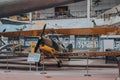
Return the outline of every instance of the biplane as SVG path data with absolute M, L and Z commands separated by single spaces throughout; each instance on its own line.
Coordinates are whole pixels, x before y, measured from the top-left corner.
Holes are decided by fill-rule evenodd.
M 40 52 L 46 56 L 50 56 L 54 58 L 57 63 L 58 68 L 59 67 L 62 65 L 62 61 L 57 58 L 56 56 L 58 56 L 62 54 L 66 54 L 68 56 L 67 58 L 69 59 L 69 56 L 76 54 L 82 57 L 86 57 L 99 56 L 119 56 L 120 54 L 120 52 L 98 52 L 94 51 L 90 52 L 74 52 L 73 50 L 73 46 L 70 44 L 69 43 L 67 47 L 64 47 L 64 46 L 59 39 L 58 35 L 57 37 L 56 35 L 57 42 L 52 39 L 53 38 L 47 37 L 45 35 L 50 33 L 51 34 L 55 33 L 59 34 L 68 35 L 94 35 L 92 36 L 97 35 L 101 35 L 112 34 L 114 33 L 115 35 L 119 35 L 119 33 L 120 29 L 115 27 L 107 28 L 109 27 L 105 28 L 106 27 L 102 28 L 81 28 L 73 29 L 75 28 L 67 29 L 46 29 L 46 24 L 42 25 L 44 26 L 42 30 L 30 30 L 24 31 L 8 32 L 1 32 L 0 35 L 7 37 L 12 37 L 10 38 L 19 37 L 23 37 L 34 36 L 38 36 L 38 40 L 35 46 L 33 47 L 32 48 L 32 53 L 36 53 L 39 49 Z
M 46 24 L 45 24 L 41 33 L 36 44 L 34 51 L 36 53 L 39 48 L 40 53 L 41 52 L 46 56 L 51 56 L 57 61 L 58 67 L 62 67 L 61 66 L 62 61 L 57 59 L 56 55 L 64 52 L 72 52 L 73 48 L 72 44 L 68 44 L 68 46 L 66 47 L 60 42 L 62 41 L 60 41 L 58 36 L 56 36 L 57 41 L 58 39 L 57 43 L 54 39 L 50 38 L 46 38 L 45 35 L 44 37 L 45 33 Z
M 59 37 L 57 35 L 55 36 L 57 40 L 57 42 L 53 39 L 50 37 L 46 37 L 45 34 L 46 24 L 44 24 L 44 26 L 40 33 L 39 34 L 38 40 L 36 44 L 37 45 L 33 47 L 31 47 L 31 53 L 37 53 L 37 50 L 41 51 L 39 52 L 42 53 L 46 56 L 50 56 L 54 58 L 58 65 L 58 67 L 60 67 L 62 62 L 62 61 L 57 59 L 56 55 L 60 54 L 64 52 L 72 52 L 73 51 L 73 47 L 72 44 L 68 44 L 66 48 L 59 39 Z M 1 32 L 4 33 L 12 33 L 10 32 Z M 14 37 L 21 37 L 19 36 L 15 36 L 14 34 Z M 15 34 L 19 32 L 20 31 L 16 32 L 15 33 Z M 31 44 L 31 46 L 32 46 L 35 44 Z M 1 41 L 3 42 L 2 39 Z

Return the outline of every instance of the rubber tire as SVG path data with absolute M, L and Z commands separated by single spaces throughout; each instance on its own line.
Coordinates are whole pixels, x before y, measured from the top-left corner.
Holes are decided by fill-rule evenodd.
M 57 67 L 62 67 L 62 61 L 60 59 L 57 63 Z
M 68 58 L 68 61 L 72 60 L 70 59 L 72 58 Z

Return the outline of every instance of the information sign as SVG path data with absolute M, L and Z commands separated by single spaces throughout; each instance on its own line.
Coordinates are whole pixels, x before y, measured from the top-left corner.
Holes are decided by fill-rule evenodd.
M 41 54 L 40 56 L 40 53 L 29 53 L 27 61 L 30 62 L 39 62 L 40 58 Z

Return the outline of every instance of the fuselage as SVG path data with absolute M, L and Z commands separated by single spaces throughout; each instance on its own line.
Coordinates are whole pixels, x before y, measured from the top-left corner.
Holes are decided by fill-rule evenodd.
M 57 6 L 60 5 L 72 2 L 81 1 L 83 0 L 0 0 L 0 18 L 7 17 L 14 15 L 16 15 L 22 13 L 31 12 L 32 11 L 44 9 Z
M 43 38 L 44 42 L 44 45 L 40 44 L 39 47 L 40 50 L 45 53 L 49 53 L 53 55 L 56 54 L 57 54 L 57 53 L 62 51 L 62 48 L 58 43 L 51 39 L 47 38 Z

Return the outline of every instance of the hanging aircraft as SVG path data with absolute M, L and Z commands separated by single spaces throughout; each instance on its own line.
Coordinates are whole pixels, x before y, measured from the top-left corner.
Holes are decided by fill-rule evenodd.
M 28 22 L 23 21 L 25 22 L 16 20 L 5 18 L 1 18 L 0 20 L 1 24 L 5 25 L 3 24 L 15 25 L 23 25 L 32 24 Z
M 23 17 L 19 17 L 20 20 L 27 20 L 29 19 L 28 16 L 22 14 L 25 14 L 29 12 L 36 11 L 34 10 L 38 10 L 54 7 L 60 5 L 61 5 L 74 2 L 82 1 L 84 0 L 0 0 L 0 18 L 1 18 L 0 20 L 2 24 L 10 24 L 17 25 L 30 24 L 30 23 L 18 21 L 17 20 L 7 19 L 8 18 L 11 16 L 13 16 L 18 15 Z M 13 17 L 16 18 L 18 17 Z
M 22 13 L 32 12 L 32 11 L 44 9 L 57 6 L 60 5 L 61 5 L 65 4 L 79 1 L 84 1 L 82 0 L 0 0 L 0 18 L 7 17 L 15 15 L 18 15 Z

